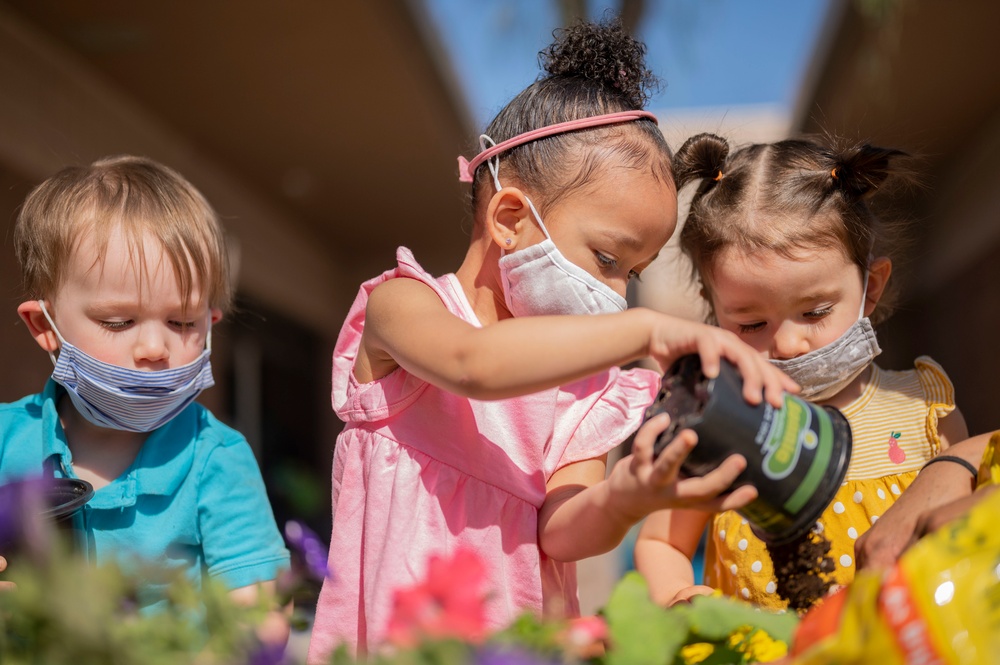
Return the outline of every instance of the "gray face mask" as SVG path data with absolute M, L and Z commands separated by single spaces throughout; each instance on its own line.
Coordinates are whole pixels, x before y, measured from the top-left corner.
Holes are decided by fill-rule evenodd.
M 801 386 L 800 397 L 814 401 L 822 401 L 837 394 L 866 369 L 873 360 L 881 351 L 869 319 L 865 317 L 855 322 L 842 336 L 830 344 L 795 358 L 784 360 L 773 360 L 769 361 L 784 372 Z
M 865 289 L 858 320 L 836 340 L 827 345 L 791 359 L 770 359 L 771 363 L 797 382 L 801 388 L 800 397 L 813 401 L 820 401 L 831 398 L 842 390 L 861 374 L 881 352 L 869 318 L 863 316 L 866 293 Z M 864 277 L 865 287 L 867 286 L 867 271 Z

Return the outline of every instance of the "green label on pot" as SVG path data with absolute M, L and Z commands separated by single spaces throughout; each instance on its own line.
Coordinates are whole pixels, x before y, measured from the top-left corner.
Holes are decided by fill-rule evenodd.
M 762 472 L 770 479 L 779 480 L 788 477 L 797 465 L 803 448 L 814 449 L 817 444 L 817 436 L 812 427 L 813 414 L 807 403 L 790 397 L 786 395 L 782 409 L 770 413 L 771 425 L 762 448 L 763 459 L 761 465 Z

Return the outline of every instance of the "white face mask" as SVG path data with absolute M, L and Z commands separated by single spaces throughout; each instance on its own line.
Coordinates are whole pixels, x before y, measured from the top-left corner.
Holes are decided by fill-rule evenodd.
M 864 277 L 865 288 L 858 320 L 836 340 L 824 346 L 797 357 L 783 360 L 771 359 L 771 363 L 797 382 L 801 388 L 800 397 L 814 401 L 829 399 L 841 391 L 866 369 L 881 351 L 869 318 L 863 316 L 868 274 L 866 270 Z
M 554 244 L 537 210 L 529 198 L 525 198 L 546 239 L 535 245 L 503 255 L 499 261 L 499 266 L 506 304 L 510 312 L 516 317 L 538 315 L 572 315 L 617 313 L 626 310 L 628 301 L 608 286 L 566 258 Z M 497 175 L 499 159 L 494 157 L 488 164 L 497 192 L 502 188 Z M 492 140 L 483 135 L 480 143 Z
M 214 385 L 210 362 L 211 346 L 211 333 L 209 329 L 205 350 L 192 362 L 177 368 L 154 371 L 133 370 L 101 361 L 87 354 L 64 339 L 50 317 L 44 303 L 40 301 L 42 311 L 61 343 L 58 359 L 51 353 L 54 364 L 53 379 L 65 388 L 75 407 L 86 420 L 97 426 L 135 432 L 150 432 L 168 422 L 194 401 L 201 391 Z

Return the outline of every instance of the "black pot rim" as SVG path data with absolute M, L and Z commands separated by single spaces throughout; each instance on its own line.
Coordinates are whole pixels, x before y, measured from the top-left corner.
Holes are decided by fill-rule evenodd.
M 65 496 L 65 500 L 58 503 L 50 503 L 48 508 L 42 512 L 42 516 L 50 519 L 59 520 L 70 516 L 84 506 L 92 497 L 94 493 L 93 486 L 85 480 L 74 478 L 54 478 L 47 481 L 47 489 L 49 497 Z

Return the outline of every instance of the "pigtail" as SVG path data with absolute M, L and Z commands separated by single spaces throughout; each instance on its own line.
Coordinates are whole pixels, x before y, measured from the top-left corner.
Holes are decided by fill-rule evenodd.
M 908 157 L 907 153 L 899 150 L 873 146 L 866 143 L 839 151 L 831 155 L 830 183 L 833 189 L 838 190 L 853 199 L 863 199 L 876 192 L 891 175 L 903 175 L 903 170 L 893 168 L 899 159 Z
M 730 148 L 726 140 L 716 135 L 708 133 L 702 133 L 689 138 L 676 153 L 672 163 L 676 184 L 679 189 L 689 182 L 700 179 L 705 180 L 708 186 L 722 181 L 725 177 L 725 167 Z
M 539 54 L 540 64 L 550 77 L 582 78 L 595 83 L 609 94 L 620 98 L 627 109 L 642 109 L 651 96 L 659 88 L 659 80 L 645 65 L 645 46 L 628 34 L 619 18 L 600 24 L 581 22 L 556 32 L 557 40 Z

